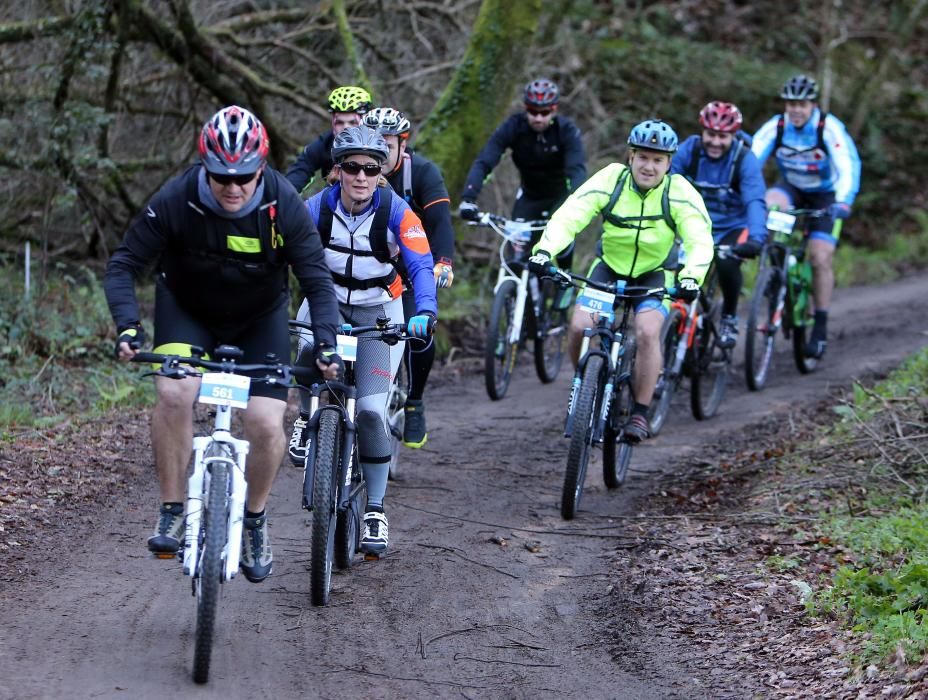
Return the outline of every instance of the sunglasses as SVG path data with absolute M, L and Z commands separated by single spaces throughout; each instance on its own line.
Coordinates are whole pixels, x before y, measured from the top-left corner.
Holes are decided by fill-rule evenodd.
M 224 187 L 233 184 L 243 187 L 251 182 L 256 178 L 258 173 L 254 173 L 242 175 L 230 175 L 214 174 L 210 173 L 209 175 L 210 179 L 220 186 Z
M 381 173 L 381 166 L 377 164 L 363 164 L 352 161 L 345 161 L 340 164 L 340 168 L 346 173 L 350 175 L 357 175 L 363 171 L 367 177 L 372 177 L 379 176 Z
M 527 107 L 526 111 L 532 115 L 545 117 L 550 115 L 552 113 L 552 109 L 528 109 Z

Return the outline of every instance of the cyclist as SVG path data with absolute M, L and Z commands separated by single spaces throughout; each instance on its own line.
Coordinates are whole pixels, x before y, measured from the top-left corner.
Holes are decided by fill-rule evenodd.
M 421 220 L 426 233 L 435 263 L 434 272 L 435 283 L 440 288 L 450 288 L 453 283 L 454 232 L 451 220 L 450 199 L 441 172 L 433 162 L 408 148 L 408 140 L 412 126 L 404 113 L 389 107 L 380 107 L 365 114 L 363 122 L 369 127 L 379 130 L 390 149 L 390 154 L 384 165 L 383 171 L 391 188 L 406 201 Z M 404 443 L 407 447 L 421 448 L 427 440 L 423 395 L 435 356 L 435 343 L 430 342 L 423 348 L 407 342 L 405 359 L 409 378 L 408 395 L 405 408 Z M 407 289 L 403 295 L 404 311 L 408 317 L 415 312 L 415 299 L 411 289 Z
M 406 202 L 388 187 L 377 187 L 382 168 L 391 151 L 380 133 L 363 125 L 344 129 L 335 139 L 332 152 L 338 181 L 306 201 L 307 207 L 322 236 L 326 261 L 334 280 L 342 318 L 353 325 L 370 325 L 383 315 L 395 322 L 403 320 L 403 281 L 396 268 L 396 259 L 401 256 L 415 295 L 416 314 L 407 320 L 407 331 L 418 338 L 429 339 L 437 319 L 437 303 L 432 256 L 420 221 Z M 363 552 L 380 554 L 388 547 L 388 522 L 383 510 L 391 453 L 391 434 L 386 418 L 388 393 L 404 353 L 401 345 L 390 346 L 379 342 L 366 342 L 361 338 L 354 372 L 358 379 L 357 412 L 359 459 L 367 485 L 368 503 L 361 546 Z M 299 358 L 313 357 L 313 337 L 304 336 Z M 304 300 L 297 318 L 308 318 L 310 310 Z M 304 398 L 303 410 L 308 409 L 308 399 Z
M 766 239 L 766 209 L 764 201 L 765 187 L 760 165 L 750 149 L 751 140 L 741 129 L 743 121 L 742 113 L 735 104 L 713 101 L 704 106 L 699 114 L 699 122 L 702 127 L 702 135 L 692 135 L 682 142 L 672 161 L 671 173 L 684 175 L 701 194 L 712 222 L 713 237 L 716 244 L 728 245 L 737 257 L 723 257 L 716 261 L 723 302 L 719 339 L 719 347 L 734 348 L 738 332 L 737 305 L 743 283 L 741 260 L 758 256 Z
M 665 269 L 677 265 L 676 238 L 682 239 L 686 262 L 679 272 L 678 297 L 691 301 L 695 299 L 713 256 L 711 222 L 701 196 L 685 178 L 668 174 L 672 156 L 678 145 L 677 135 L 668 124 L 657 120 L 648 120 L 635 125 L 627 140 L 629 151 L 628 165 L 612 163 L 593 175 L 554 212 L 530 259 L 530 264 L 537 272 L 545 268 L 553 256 L 568 246 L 580 232 L 599 214 L 604 218 L 598 255 L 587 276 L 599 282 L 627 281 L 633 286 L 662 287 L 671 284 Z M 633 387 L 635 399 L 633 414 L 625 428 L 625 440 L 635 443 L 651 436 L 647 412 L 662 365 L 660 333 L 666 312 L 662 296 L 651 296 L 636 303 L 635 330 L 638 346 Z M 595 324 L 592 315 L 575 308 L 568 332 L 568 349 L 575 366 L 578 362 L 583 331 Z
M 527 220 L 545 219 L 574 191 L 583 183 L 587 176 L 584 151 L 579 128 L 568 118 L 558 114 L 559 102 L 559 88 L 550 79 L 540 78 L 527 83 L 523 92 L 524 112 L 513 113 L 496 129 L 472 165 L 467 177 L 458 213 L 464 220 L 475 220 L 479 211 L 476 203 L 484 181 L 496 166 L 507 149 L 511 150 L 513 161 L 520 174 L 520 186 L 512 211 L 512 218 Z M 569 246 L 558 258 L 558 265 L 565 270 L 571 267 L 574 246 Z
M 843 220 L 849 217 L 853 203 L 859 189 L 861 165 L 857 149 L 842 122 L 832 115 L 822 112 L 816 102 L 819 93 L 816 81 L 804 75 L 795 75 L 784 84 L 780 97 L 785 100 L 785 114 L 772 116 L 754 135 L 752 150 L 762 164 L 773 154 L 781 177 L 767 192 L 766 199 L 768 207 L 826 209 L 827 213 L 813 221 L 809 232 L 808 253 L 813 272 L 813 294 L 815 305 L 814 326 L 805 350 L 807 357 L 822 358 L 827 346 L 827 317 L 834 286 L 832 263 Z
M 334 352 L 339 309 L 319 237 L 299 197 L 280 174 L 266 166 L 269 143 L 264 126 L 250 111 L 231 105 L 217 112 L 203 127 L 198 144 L 201 162 L 167 183 L 132 222 L 123 241 L 108 263 L 104 283 L 107 300 L 118 331 L 116 354 L 121 361 L 129 361 L 145 339 L 133 282 L 151 262 L 157 264 L 154 319 L 154 352 L 188 354 L 194 344 L 211 352 L 222 343 L 234 344 L 244 350 L 243 362 L 262 363 L 270 351 L 283 360 L 289 360 L 288 306 L 288 264 L 312 306 L 319 343 L 315 362 L 325 375 L 335 379 L 342 363 Z M 272 560 L 265 506 L 285 445 L 282 428 L 288 390 L 254 383 L 247 409 L 243 413 L 245 434 L 251 445 L 246 466 L 248 489 L 240 566 L 248 579 L 256 583 L 271 574 Z M 158 523 L 147 547 L 155 553 L 177 553 L 184 538 L 183 502 L 186 470 L 192 448 L 192 410 L 200 380 L 155 377 L 157 401 L 152 414 L 152 439 L 162 501 Z
M 311 143 L 306 145 L 300 155 L 287 171 L 286 177 L 298 192 L 302 192 L 313 180 L 317 171 L 321 171 L 323 178 L 327 178 L 333 167 L 331 153 L 334 137 L 347 127 L 360 125 L 362 116 L 373 107 L 371 97 L 367 90 L 356 86 L 342 86 L 333 90 L 328 97 L 327 106 L 331 116 L 331 129 Z

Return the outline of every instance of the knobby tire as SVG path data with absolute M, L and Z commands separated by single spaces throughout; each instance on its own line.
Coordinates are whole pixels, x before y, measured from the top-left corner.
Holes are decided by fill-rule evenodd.
M 492 400 L 501 400 L 507 392 L 518 349 L 518 343 L 509 343 L 509 337 L 514 314 L 517 291 L 516 281 L 505 280 L 495 295 L 489 319 L 485 350 L 485 381 L 487 393 Z
M 210 467 L 210 483 L 206 501 L 206 511 L 201 520 L 201 534 L 198 539 L 202 548 L 199 559 L 199 575 L 197 581 L 197 612 L 193 674 L 194 682 L 202 684 L 208 681 L 217 610 L 224 565 L 222 554 L 228 537 L 228 497 L 229 479 L 227 462 L 216 461 Z M 213 442 L 204 453 L 204 458 L 228 456 L 227 447 Z
M 366 487 L 359 490 L 346 509 L 338 513 L 336 523 L 334 562 L 335 567 L 341 570 L 347 569 L 352 565 L 354 556 L 358 549 L 360 538 L 360 522 L 366 507 Z M 363 475 L 358 457 L 357 439 L 353 447 L 351 487 L 352 491 L 362 482 Z
M 597 417 L 597 399 L 604 360 L 600 355 L 590 355 L 587 361 L 574 405 L 571 440 L 568 453 L 565 477 L 562 494 L 561 511 L 562 517 L 567 520 L 572 519 L 578 510 L 592 446 L 593 434 L 593 427 Z
M 316 454 L 313 495 L 311 550 L 311 598 L 313 605 L 320 606 L 328 605 L 335 544 L 337 487 L 335 480 L 338 470 L 341 445 L 341 416 L 338 409 L 325 409 L 321 412 L 315 444 Z
M 631 375 L 633 371 L 636 348 L 634 338 L 626 341 L 625 350 L 621 358 L 619 377 L 627 375 L 617 386 L 604 433 L 603 450 L 603 474 L 605 485 L 610 489 L 617 488 L 623 484 L 627 473 L 634 445 L 621 440 L 622 429 L 631 416 L 634 405 Z
M 566 347 L 567 316 L 566 311 L 554 308 L 554 303 L 558 295 L 559 289 L 553 279 L 540 279 L 541 305 L 541 318 L 536 319 L 536 337 L 534 345 L 534 357 L 537 376 L 544 383 L 554 382 L 561 368 Z
M 748 388 L 753 391 L 760 391 L 766 384 L 772 364 L 776 333 L 774 315 L 776 308 L 779 286 L 777 282 L 779 270 L 769 265 L 763 265 L 757 277 L 751 301 L 746 331 L 745 346 L 745 375 Z
M 715 415 L 725 394 L 732 351 L 719 348 L 717 344 L 717 335 L 721 319 L 722 299 L 715 280 L 711 279 L 705 287 L 707 304 L 700 312 L 704 314 L 701 327 L 696 330 L 692 352 L 693 362 L 691 382 L 691 408 L 693 416 L 698 420 L 705 420 Z

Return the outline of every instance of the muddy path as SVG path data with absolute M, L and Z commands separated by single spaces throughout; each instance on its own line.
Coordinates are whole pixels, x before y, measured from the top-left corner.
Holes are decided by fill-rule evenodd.
M 148 468 L 147 426 L 138 426 L 138 453 L 123 456 L 127 466 L 144 459 L 134 486 L 108 496 L 99 513 L 70 520 L 51 547 L 35 553 L 29 578 L 0 586 L 0 698 L 308 697 L 595 697 L 651 698 L 754 694 L 752 679 L 715 678 L 699 667 L 700 647 L 691 639 L 667 638 L 655 620 L 643 619 L 611 598 L 615 553 L 635 538 L 626 520 L 657 475 L 681 459 L 701 455 L 745 425 L 762 420 L 788 420 L 790 408 L 822 399 L 832 387 L 890 368 L 928 341 L 928 311 L 919 301 L 928 295 L 928 277 L 913 277 L 885 287 L 840 290 L 833 308 L 829 354 L 817 373 L 800 378 L 781 339 L 769 387 L 760 394 L 748 393 L 737 366 L 719 416 L 700 423 L 690 417 L 686 389 L 680 392 L 663 434 L 635 452 L 628 482 L 619 492 L 604 489 L 597 455 L 590 466 L 580 515 L 569 523 L 560 518 L 558 507 L 567 445 L 560 432 L 570 374 L 565 370 L 552 386 L 538 383 L 528 356 L 523 357 L 507 399 L 493 403 L 485 397 L 481 376 L 465 363 L 440 370 L 427 395 L 430 440 L 424 450 L 404 452 L 401 480 L 391 483 L 386 502 L 391 538 L 389 556 L 334 575 L 331 605 L 316 609 L 309 603 L 308 515 L 299 509 L 300 472 L 287 465 L 281 468 L 269 506 L 275 557 L 273 576 L 257 586 L 240 577 L 224 587 L 209 685 L 199 688 L 190 679 L 195 607 L 179 564 L 150 559 L 144 544 L 153 520 L 156 489 Z

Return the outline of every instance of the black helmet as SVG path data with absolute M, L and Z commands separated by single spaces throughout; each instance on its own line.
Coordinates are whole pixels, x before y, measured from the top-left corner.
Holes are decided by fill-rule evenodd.
M 785 100 L 816 100 L 818 96 L 818 86 L 815 80 L 802 74 L 799 74 L 789 79 L 784 85 L 779 96 Z
M 525 86 L 523 98 L 524 104 L 533 107 L 545 107 L 557 104 L 559 99 L 559 90 L 557 86 L 553 81 L 544 78 L 540 78 L 530 82 Z
M 335 163 L 340 163 L 347 157 L 351 155 L 367 155 L 372 157 L 382 164 L 389 157 L 389 147 L 380 132 L 363 125 L 345 128 L 334 139 L 332 150 L 332 157 Z

